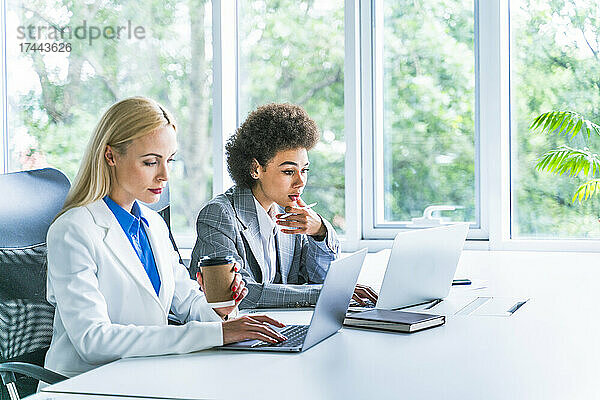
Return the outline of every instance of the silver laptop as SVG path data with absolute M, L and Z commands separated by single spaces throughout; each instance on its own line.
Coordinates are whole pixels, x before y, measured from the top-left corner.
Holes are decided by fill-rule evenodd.
M 423 229 L 398 233 L 395 237 L 380 291 L 377 303 L 370 306 L 380 309 L 395 309 L 445 298 L 449 293 L 468 231 L 469 223 L 458 223 L 439 227 Z M 362 311 L 370 307 L 356 307 L 352 306 L 350 311 Z
M 283 328 L 274 328 L 288 338 L 285 342 L 274 344 L 257 340 L 248 340 L 230 344 L 220 347 L 222 349 L 298 352 L 308 349 L 337 332 L 342 326 L 349 303 L 367 252 L 365 248 L 346 257 L 332 261 L 327 274 L 317 301 L 311 321 L 309 325 L 289 325 Z

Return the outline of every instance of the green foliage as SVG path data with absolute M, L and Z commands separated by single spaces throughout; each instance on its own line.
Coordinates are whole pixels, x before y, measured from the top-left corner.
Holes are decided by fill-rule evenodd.
M 384 3 L 383 98 L 384 216 L 387 221 L 407 220 L 421 215 L 426 207 L 433 204 L 447 204 L 464 206 L 461 210 L 450 215 L 454 220 L 475 221 L 475 71 L 473 2 L 454 0 L 417 1 L 405 0 Z
M 556 149 L 550 150 L 541 156 L 536 166 L 537 170 L 550 172 L 559 175 L 566 175 L 574 177 L 582 174 L 587 177 L 596 175 L 600 166 L 600 161 L 597 154 L 591 153 L 588 148 L 580 149 L 575 149 L 565 145 L 562 145 Z
M 587 120 L 579 114 L 569 111 L 552 111 L 539 115 L 532 123 L 529 129 L 543 133 L 553 133 L 559 136 L 569 137 L 572 139 L 579 134 L 584 135 L 589 139 L 592 132 L 600 136 L 600 127 L 592 122 Z
M 600 29 L 600 10 L 595 1 L 579 0 L 563 0 L 550 2 L 543 0 L 520 0 L 511 3 L 511 89 L 512 191 L 513 220 L 511 225 L 513 238 L 600 238 L 599 210 L 597 198 L 589 198 L 581 204 L 575 200 L 585 200 L 585 191 L 574 191 L 577 187 L 594 178 L 590 173 L 598 173 L 593 144 L 599 128 L 580 115 L 585 115 L 592 121 L 600 121 L 600 64 L 598 60 L 598 48 Z M 574 109 L 580 113 L 562 111 L 543 113 L 544 110 L 563 110 Z M 531 135 L 530 127 L 542 134 Z M 572 153 L 566 149 L 578 150 L 582 153 Z M 545 168 L 531 168 L 542 164 Z M 555 173 L 548 173 L 548 168 L 552 168 Z
M 156 99 L 172 110 L 178 120 L 179 153 L 172 175 L 173 223 L 176 232 L 192 232 L 197 211 L 212 194 L 211 89 L 211 42 L 210 1 L 198 0 L 76 2 L 69 0 L 7 0 L 7 19 L 22 25 L 78 25 L 85 19 L 89 25 L 123 25 L 129 19 L 146 28 L 147 38 L 141 41 L 98 40 L 91 46 L 84 41 L 72 41 L 73 52 L 61 55 L 23 54 L 14 51 L 18 46 L 14 31 L 7 31 L 9 114 L 8 122 L 13 148 L 10 162 L 15 168 L 35 166 L 34 162 L 48 162 L 74 177 L 84 147 L 102 111 L 118 98 L 142 94 Z M 511 47 L 512 237 L 599 237 L 597 185 L 593 186 L 599 164 L 590 142 L 598 133 L 598 127 L 577 114 L 564 111 L 539 115 L 546 109 L 575 109 L 592 120 L 600 121 L 600 7 L 592 0 L 513 0 L 511 4 Z M 455 220 L 475 220 L 475 204 L 475 70 L 473 0 L 401 0 L 383 2 L 383 137 L 381 153 L 384 176 L 384 217 L 388 220 L 403 220 L 420 215 L 428 204 L 453 204 L 465 207 L 452 215 Z M 319 201 L 318 209 L 341 233 L 344 229 L 345 147 L 344 102 L 344 1 L 247 0 L 239 2 L 239 122 L 259 104 L 286 101 L 303 105 L 323 131 L 321 143 L 310 152 L 311 170 L 305 201 Z M 581 204 L 573 204 L 573 180 L 579 187 L 575 193 Z M 543 134 L 529 135 L 529 127 Z M 531 168 L 541 161 L 545 169 Z
M 580 203 L 582 200 L 586 200 L 592 196 L 600 192 L 600 179 L 592 179 L 579 186 L 573 198 L 573 202 L 576 198 Z
M 317 211 L 332 223 L 338 232 L 343 233 L 345 229 L 345 182 L 344 81 L 343 77 L 344 57 L 344 2 L 340 0 L 325 2 L 281 0 L 277 1 L 244 1 L 239 3 L 239 36 L 240 40 L 239 71 L 240 106 L 239 117 L 241 123 L 250 111 L 262 104 L 273 102 L 288 102 L 301 105 L 316 122 L 322 132 L 320 144 L 308 154 L 311 164 L 308 182 L 303 197 L 307 203 L 318 201 Z
M 86 144 L 102 112 L 115 101 L 129 96 L 142 95 L 155 99 L 172 111 L 178 121 L 179 163 L 170 181 L 173 228 L 179 233 L 192 233 L 198 210 L 212 195 L 210 92 L 212 75 L 206 47 L 210 47 L 210 11 L 207 0 L 178 0 L 134 2 L 119 1 L 99 2 L 75 2 L 68 0 L 9 0 L 6 8 L 10 16 L 18 21 L 15 25 L 42 27 L 50 26 L 75 28 L 85 21 L 87 26 L 126 26 L 128 22 L 145 29 L 145 38 L 141 40 L 99 38 L 90 45 L 87 40 L 64 39 L 72 45 L 71 53 L 42 54 L 37 52 L 10 54 L 7 66 L 9 78 L 9 104 L 12 110 L 8 123 L 12 142 L 11 169 L 44 167 L 49 164 L 65 172 L 71 180 L 75 177 Z M 7 49 L 15 49 L 22 40 L 15 39 L 15 31 L 7 32 Z M 23 78 L 22 71 L 29 73 Z
M 594 177 L 600 173 L 600 159 L 598 154 L 592 153 L 587 147 L 582 149 L 573 148 L 566 145 L 562 145 L 549 151 L 542 155 L 536 165 L 537 170 L 550 172 L 557 175 L 566 175 L 573 177 L 581 175 L 586 178 Z M 600 127 L 576 113 L 568 111 L 554 111 L 541 114 L 535 119 L 529 128 L 533 131 L 537 130 L 541 133 L 549 133 L 574 139 L 578 134 L 590 139 L 592 132 L 600 136 Z M 580 185 L 573 196 L 572 201 L 579 201 L 586 200 L 600 191 L 599 180 L 595 178 Z

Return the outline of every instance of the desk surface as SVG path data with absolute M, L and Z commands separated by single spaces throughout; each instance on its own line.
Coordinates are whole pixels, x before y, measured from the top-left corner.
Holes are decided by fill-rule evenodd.
M 531 297 L 530 301 L 511 317 L 450 316 L 444 326 L 412 334 L 386 333 L 345 328 L 325 341 L 301 354 L 231 352 L 211 350 L 184 355 L 123 359 L 47 388 L 46 391 L 114 395 L 128 395 L 164 398 L 193 399 L 245 397 L 249 399 L 282 398 L 309 398 L 320 399 L 343 398 L 477 399 L 542 398 L 547 399 L 596 398 L 600 389 L 597 364 L 600 359 L 599 324 L 596 317 L 596 293 L 600 277 L 597 254 L 564 253 L 493 252 L 464 251 L 456 276 L 487 281 L 487 288 L 477 290 L 473 287 L 453 287 L 452 295 L 469 294 Z M 369 254 L 359 281 L 377 285 L 383 277 L 387 253 Z
M 137 396 L 133 397 L 127 396 L 118 396 L 98 395 L 67 393 L 40 392 L 34 395 L 27 397 L 27 400 L 145 400 L 165 400 L 164 398 L 146 397 L 141 397 Z

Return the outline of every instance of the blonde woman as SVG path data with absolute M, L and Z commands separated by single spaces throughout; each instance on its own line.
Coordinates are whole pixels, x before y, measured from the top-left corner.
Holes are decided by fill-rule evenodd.
M 244 317 L 236 319 L 226 318 L 238 306 L 211 309 L 203 294 L 174 254 L 165 222 L 158 214 L 138 202 L 157 202 L 169 176 L 169 165 L 176 151 L 176 124 L 171 114 L 155 101 L 140 96 L 123 100 L 110 107 L 102 117 L 88 145 L 81 167 L 63 208 L 49 229 L 47 240 L 48 258 L 47 298 L 56 308 L 52 341 L 44 362 L 47 368 L 70 377 L 117 359 L 125 357 L 185 353 L 246 339 L 260 339 L 274 343 L 286 339 L 265 324 L 283 325 L 265 316 Z M 231 287 L 238 304 L 245 296 L 248 290 L 237 272 Z M 172 327 L 166 322 L 170 311 L 186 324 Z

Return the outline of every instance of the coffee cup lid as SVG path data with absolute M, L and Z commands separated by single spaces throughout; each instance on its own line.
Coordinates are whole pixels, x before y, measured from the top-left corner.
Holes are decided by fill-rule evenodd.
M 200 259 L 200 261 L 199 265 L 202 266 L 211 266 L 216 265 L 229 264 L 235 262 L 235 258 L 233 256 L 215 257 L 205 256 Z

